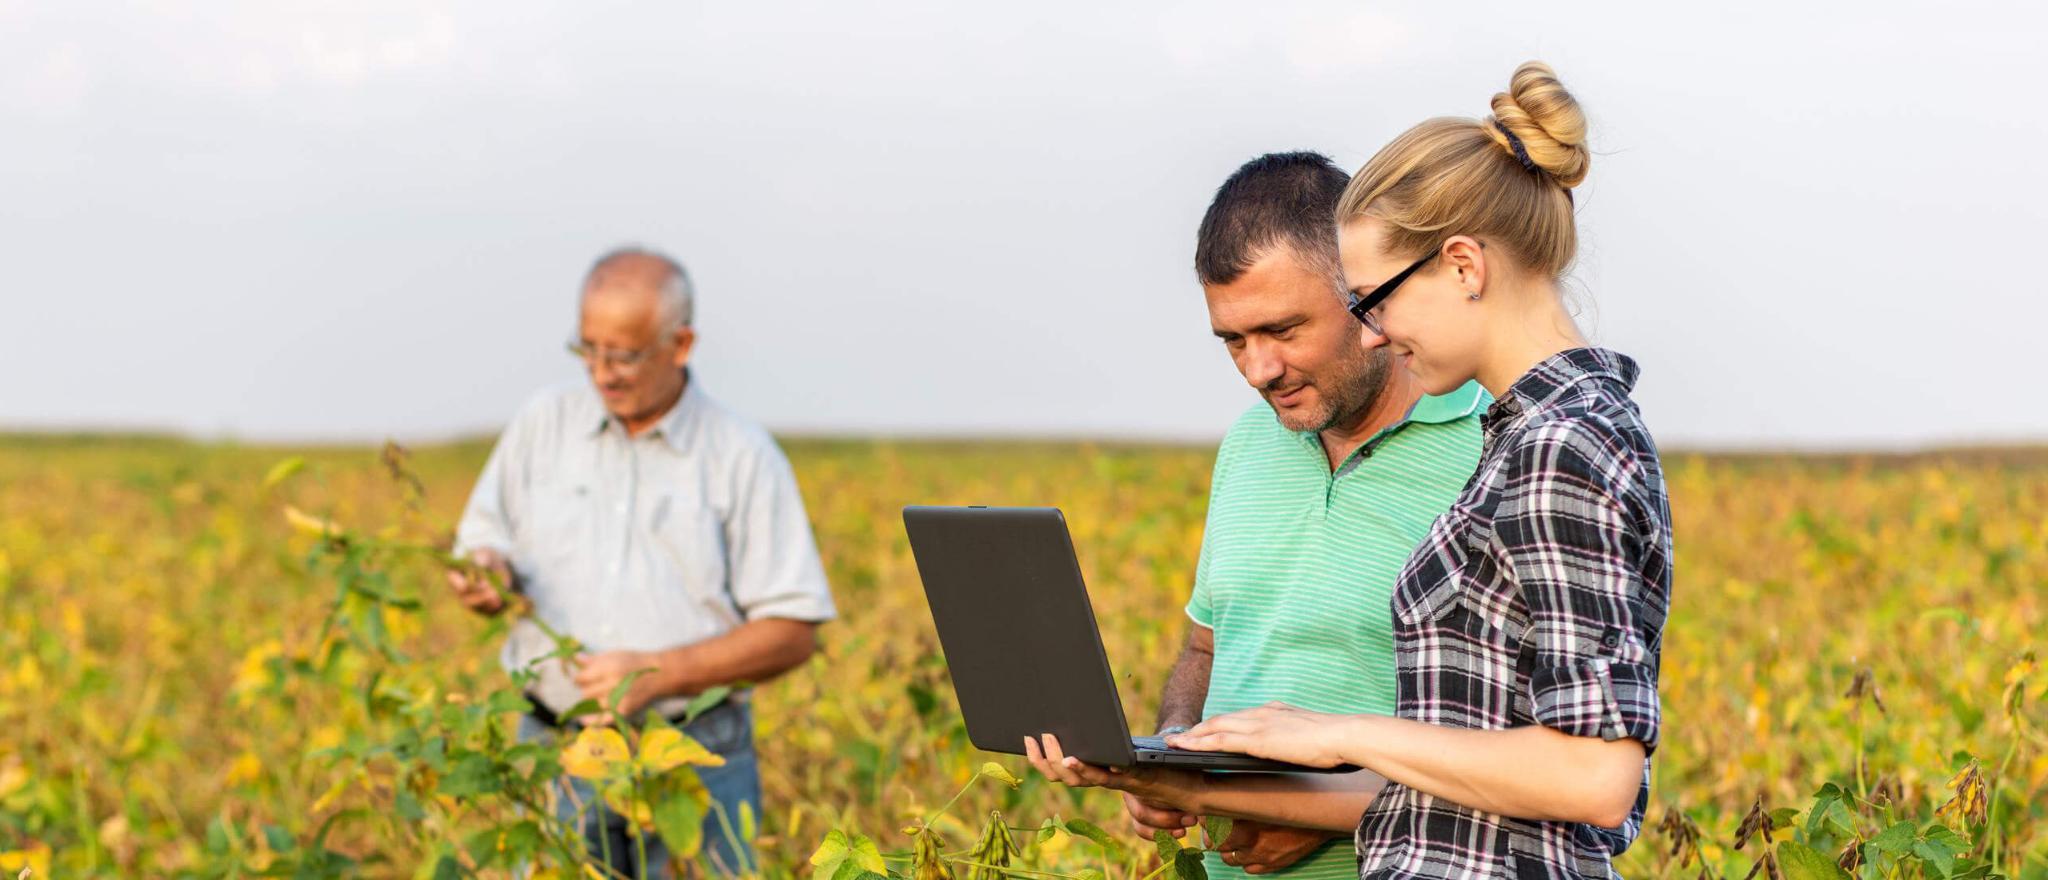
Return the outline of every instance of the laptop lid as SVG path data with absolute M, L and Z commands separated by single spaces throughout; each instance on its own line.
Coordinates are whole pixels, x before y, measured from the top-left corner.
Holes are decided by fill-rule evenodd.
M 1131 766 L 1135 757 L 1120 699 L 1063 516 L 1058 509 L 912 506 L 903 509 L 904 524 L 972 743 L 981 750 L 1022 755 L 1024 738 L 1042 733 L 1055 733 L 1067 753 L 1099 766 Z

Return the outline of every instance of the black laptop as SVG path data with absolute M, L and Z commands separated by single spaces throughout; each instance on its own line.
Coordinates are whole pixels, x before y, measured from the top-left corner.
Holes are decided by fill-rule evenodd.
M 1279 772 L 1346 772 L 1356 767 L 1317 768 L 1229 753 L 1169 749 L 1158 737 L 1131 737 L 1065 521 L 1058 509 L 909 506 L 903 512 L 905 526 L 972 743 L 981 750 L 1022 755 L 1024 738 L 1052 732 L 1066 753 L 1100 766 L 1162 765 L 1207 770 Z

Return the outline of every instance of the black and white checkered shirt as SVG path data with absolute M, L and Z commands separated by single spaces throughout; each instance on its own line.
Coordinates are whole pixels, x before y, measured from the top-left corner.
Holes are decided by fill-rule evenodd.
M 1629 395 L 1639 370 L 1633 360 L 1608 350 L 1590 348 L 1564 351 L 1531 368 L 1483 416 L 1484 448 L 1477 472 L 1448 512 L 1438 518 L 1396 582 L 1394 605 L 1398 716 L 1450 727 L 1493 730 L 1540 724 L 1575 736 L 1638 740 L 1653 751 L 1659 737 L 1658 667 L 1672 574 L 1669 505 L 1657 451 Z M 1648 795 L 1649 762 L 1630 818 L 1617 830 L 1565 822 L 1530 821 L 1477 811 L 1392 784 L 1366 813 L 1356 835 L 1362 878 L 1454 877 L 1601 878 L 1613 876 L 1609 857 L 1624 850 L 1639 832 Z

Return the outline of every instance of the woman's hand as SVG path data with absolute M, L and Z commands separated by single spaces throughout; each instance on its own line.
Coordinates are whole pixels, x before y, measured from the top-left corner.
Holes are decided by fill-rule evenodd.
M 1025 738 L 1026 755 L 1038 772 L 1050 779 L 1074 787 L 1105 787 L 1132 795 L 1155 810 L 1169 809 L 1192 815 L 1200 812 L 1194 807 L 1204 787 L 1201 774 L 1193 771 L 1162 768 L 1107 768 L 1088 764 L 1063 752 L 1057 738 L 1051 734 L 1043 734 L 1039 738 Z
M 1352 762 L 1346 757 L 1344 747 L 1359 716 L 1318 713 L 1275 702 L 1257 708 L 1216 716 L 1202 722 L 1185 733 L 1167 736 L 1165 740 L 1170 747 L 1187 750 L 1232 752 L 1315 767 L 1332 767 Z

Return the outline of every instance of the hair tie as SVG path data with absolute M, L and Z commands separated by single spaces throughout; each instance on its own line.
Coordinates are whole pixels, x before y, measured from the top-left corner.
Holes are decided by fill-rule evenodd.
M 1497 119 L 1493 124 L 1507 139 L 1509 145 L 1517 159 L 1524 169 L 1533 173 L 1541 173 L 1541 168 L 1535 164 L 1528 154 L 1522 140 Z

